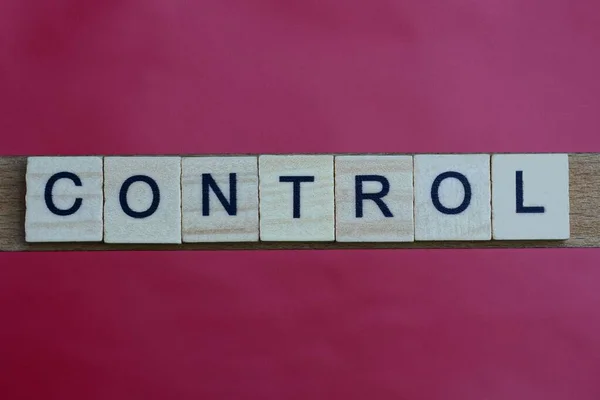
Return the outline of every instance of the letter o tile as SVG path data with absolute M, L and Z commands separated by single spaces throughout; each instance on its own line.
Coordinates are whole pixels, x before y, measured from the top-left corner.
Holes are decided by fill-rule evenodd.
M 415 201 L 415 241 L 459 241 L 491 240 L 491 200 L 490 177 L 490 154 L 467 154 L 463 155 L 418 155 L 414 157 Z
M 105 200 L 105 243 L 181 243 L 181 157 L 105 157 L 104 162 L 105 186 L 104 190 Z

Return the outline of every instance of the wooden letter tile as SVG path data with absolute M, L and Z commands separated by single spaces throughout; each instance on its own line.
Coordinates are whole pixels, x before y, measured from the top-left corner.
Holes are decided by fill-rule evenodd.
M 260 212 L 260 236 L 262 241 L 331 241 L 335 240 L 334 223 L 334 189 L 333 156 L 329 155 L 260 155 L 259 160 Z
M 415 194 L 415 240 L 449 240 L 491 240 L 491 217 L 490 156 L 486 154 L 468 154 L 466 155 L 415 155 L 414 160 Z
M 257 157 L 183 157 L 182 162 L 182 221 L 183 227 L 182 234 L 184 242 L 247 242 L 258 241 L 259 232 L 258 221 L 258 174 Z
M 181 243 L 181 184 L 180 180 L 181 172 L 181 157 L 105 157 L 104 169 L 105 175 L 105 243 Z
M 27 164 L 26 183 L 27 188 L 25 229 L 27 242 L 79 242 L 102 241 L 103 224 L 102 209 L 103 200 L 102 193 L 103 172 L 102 167 L 103 163 L 101 157 L 30 157 Z
M 335 156 L 336 240 L 342 242 L 409 242 L 414 240 L 413 204 L 413 156 L 393 156 L 359 155 L 357 156 Z
M 498 154 L 492 156 L 492 183 L 493 201 L 492 206 L 493 224 L 493 238 L 500 240 L 529 240 L 544 239 L 551 240 L 568 239 L 570 235 L 569 222 L 569 166 L 567 154 Z

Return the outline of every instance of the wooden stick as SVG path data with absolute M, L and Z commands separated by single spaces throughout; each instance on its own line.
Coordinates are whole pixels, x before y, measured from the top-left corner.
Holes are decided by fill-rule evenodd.
M 517 248 L 590 247 L 600 247 L 600 153 L 577 153 L 569 155 L 570 169 L 570 207 L 571 239 L 564 241 L 492 241 L 454 242 L 450 241 L 395 243 L 349 243 L 327 242 L 300 243 L 292 242 L 219 243 L 159 244 L 117 244 L 95 243 L 26 243 L 24 232 L 25 204 L 25 177 L 27 157 L 0 157 L 0 251 L 53 251 L 110 250 L 250 250 L 283 249 L 357 249 L 462 248 Z

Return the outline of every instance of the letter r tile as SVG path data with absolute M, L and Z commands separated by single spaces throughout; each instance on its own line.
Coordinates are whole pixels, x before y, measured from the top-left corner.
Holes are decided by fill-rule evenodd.
M 84 242 L 101 241 L 103 232 L 102 197 L 103 169 L 102 157 L 29 157 L 27 162 L 26 183 L 27 188 L 26 199 L 26 207 L 25 230 L 27 242 Z
M 569 203 L 569 162 L 567 154 L 498 154 L 492 156 L 492 186 L 493 200 L 492 204 L 493 236 L 495 240 L 562 240 L 570 238 Z
M 410 242 L 414 240 L 413 203 L 413 156 L 371 155 L 357 155 L 355 156 L 335 156 L 336 240 L 340 242 Z
M 335 240 L 334 203 L 334 188 L 333 155 L 260 155 L 259 162 L 260 238 L 264 241 L 331 241 Z
M 257 157 L 253 156 L 241 157 L 216 157 L 203 156 L 199 157 L 183 157 L 182 162 L 182 233 L 184 242 L 253 242 L 258 241 L 259 232 L 258 221 L 258 172 Z
M 105 213 L 104 237 L 106 243 L 181 243 L 181 157 L 105 157 L 104 162 L 105 185 L 104 189 L 105 199 Z
M 456 155 L 415 155 L 414 160 L 415 198 L 415 240 L 422 241 L 443 241 L 461 240 L 470 241 L 491 239 L 491 216 L 490 157 L 489 153 Z

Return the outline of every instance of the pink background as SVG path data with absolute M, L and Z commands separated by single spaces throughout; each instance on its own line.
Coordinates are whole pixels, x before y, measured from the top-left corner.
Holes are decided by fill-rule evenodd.
M 179 1 L 171 0 L 4 0 L 0 5 L 0 155 L 327 152 L 587 152 L 600 151 L 600 51 L 600 3 L 592 0 L 457 0 L 451 1 L 267 0 Z M 0 254 L 0 398 L 91 399 L 600 399 L 600 270 L 598 249 L 572 250 L 323 251 Z

